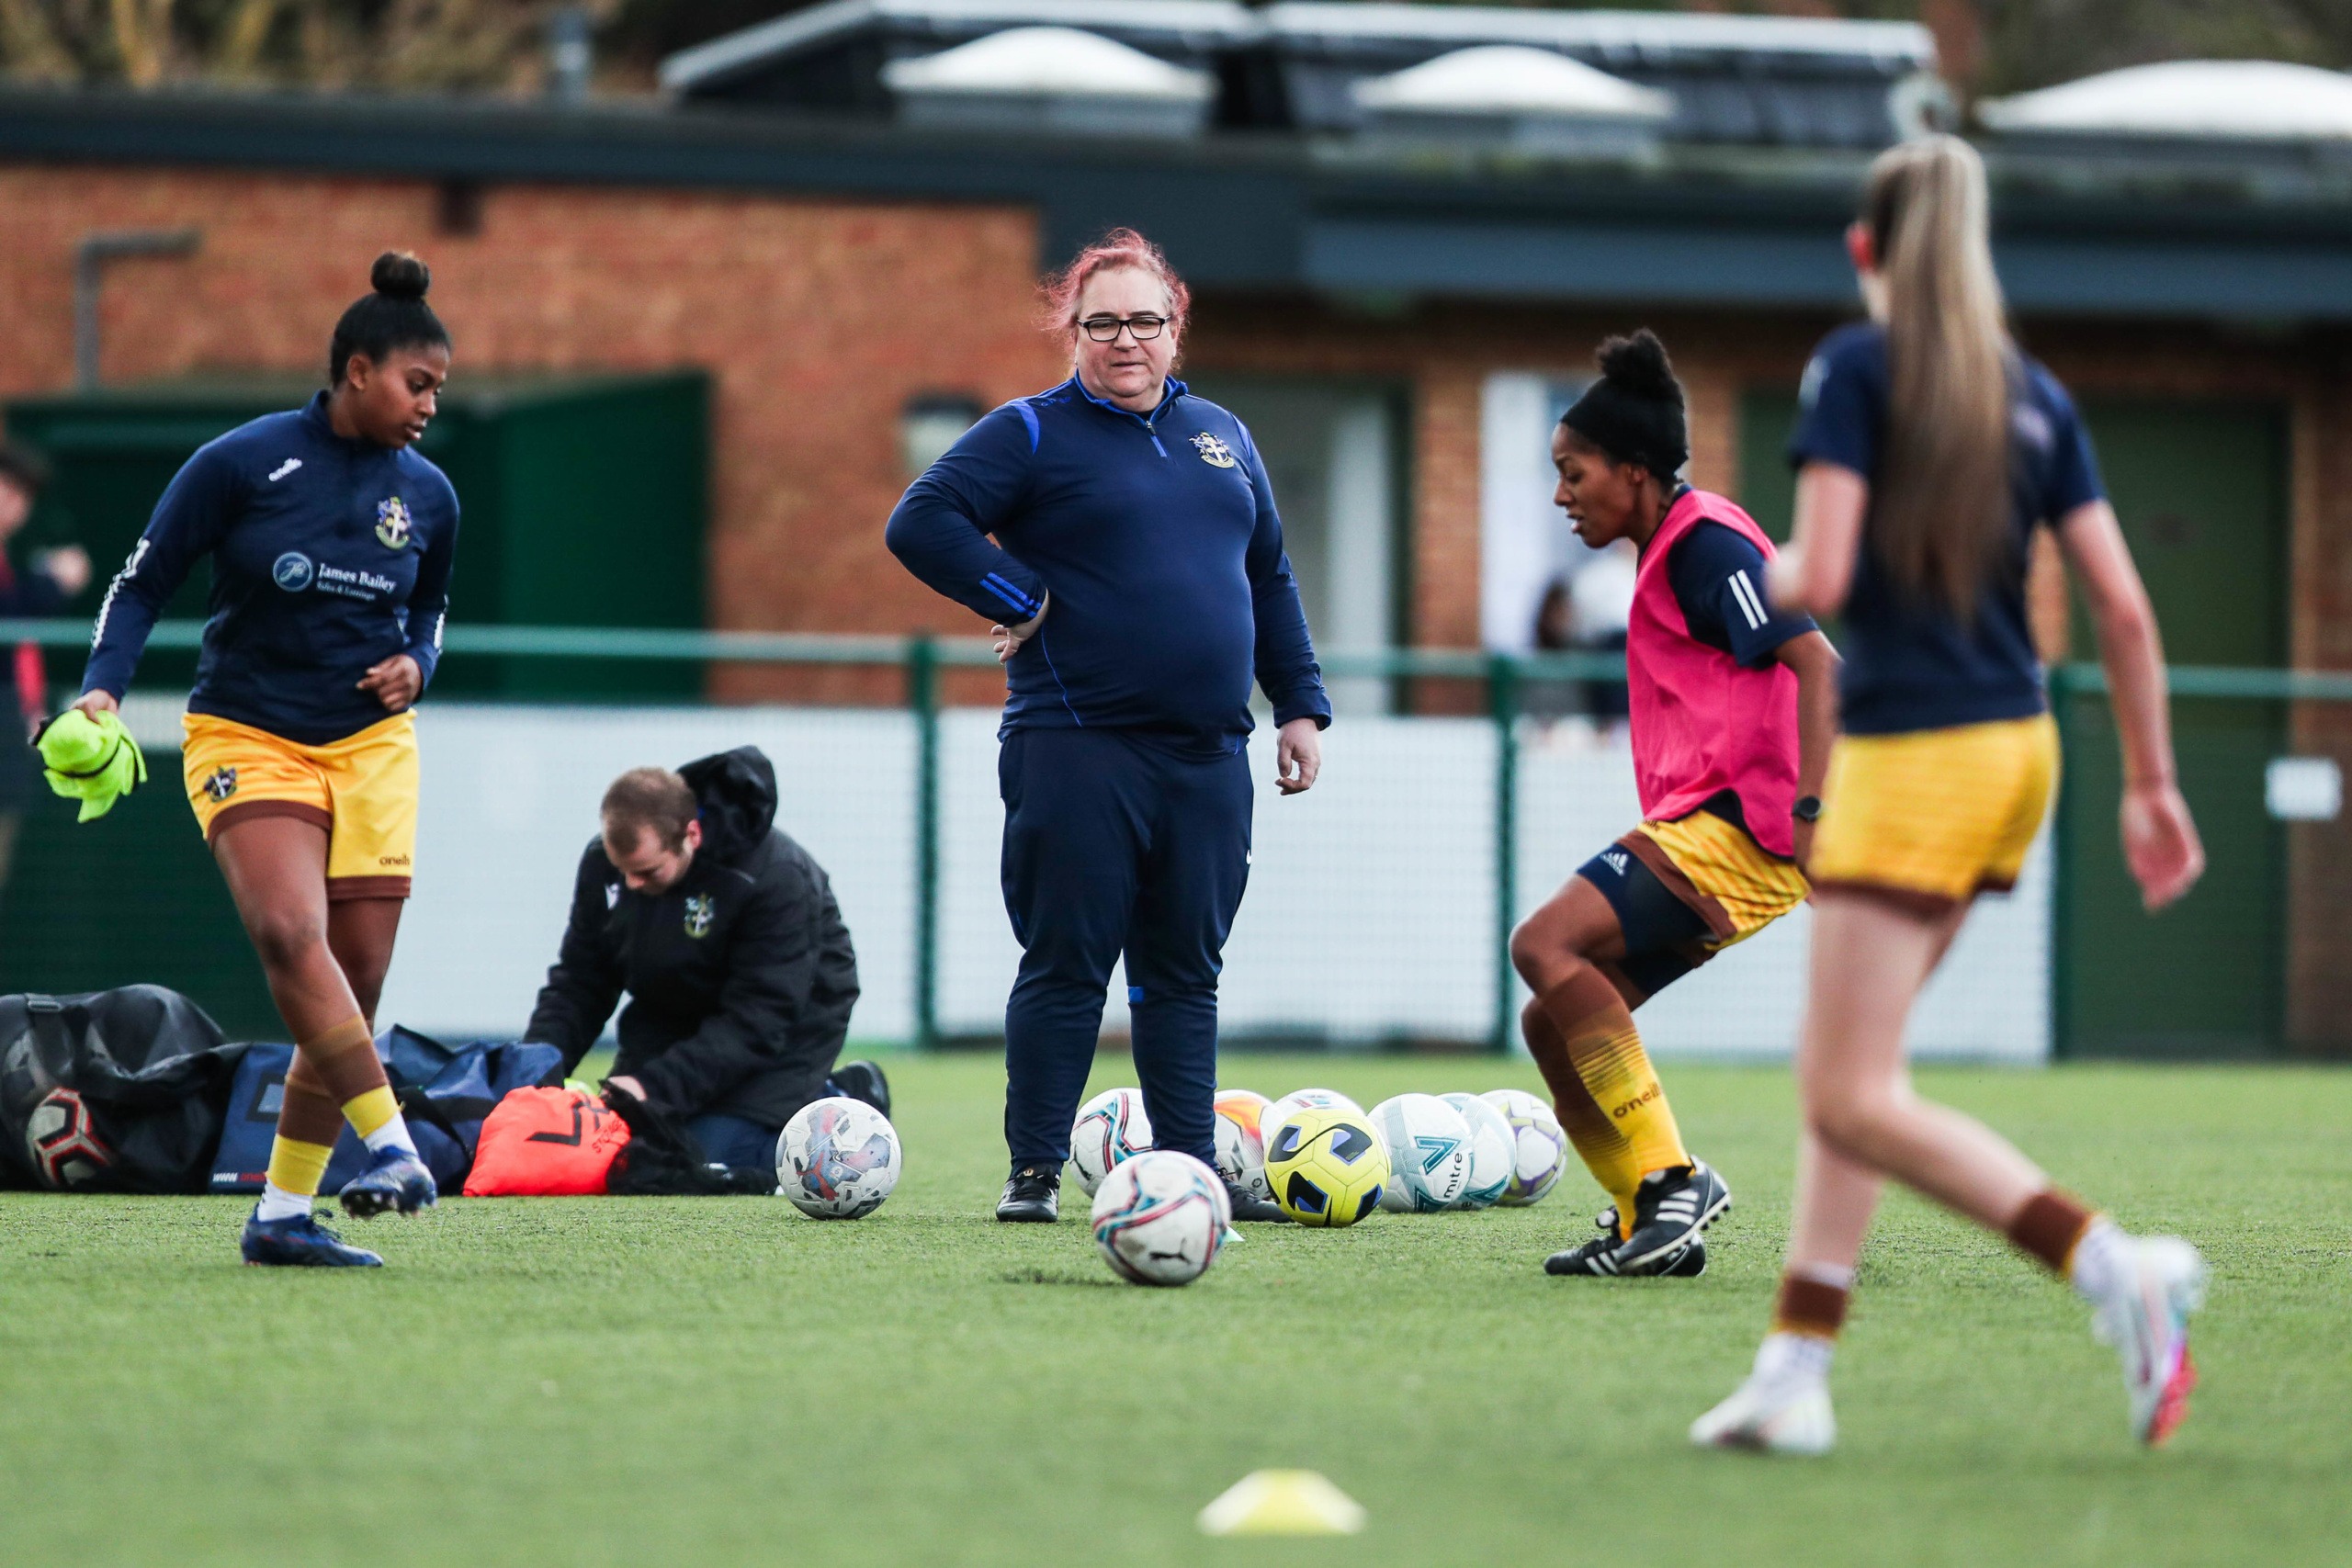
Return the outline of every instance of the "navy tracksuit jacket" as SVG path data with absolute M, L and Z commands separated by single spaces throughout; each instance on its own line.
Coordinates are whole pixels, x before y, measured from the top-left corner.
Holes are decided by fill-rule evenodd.
M 200 558 L 211 558 L 209 608 L 189 710 L 254 727 L 301 745 L 328 745 L 388 717 L 380 700 L 356 685 L 369 667 L 403 651 L 414 658 L 427 686 L 436 669 L 458 525 L 458 498 L 442 470 L 412 449 L 389 448 L 334 433 L 322 390 L 305 408 L 253 420 L 199 448 L 175 476 L 101 606 L 82 688 L 123 694 L 163 607 Z
M 1148 417 L 1093 398 L 1074 379 L 988 414 L 908 491 L 888 523 L 888 547 L 924 582 L 991 620 L 1018 625 L 1046 608 L 1045 622 L 1009 664 L 999 776 L 1007 814 L 1001 873 L 1007 908 L 1025 954 L 1007 1008 L 1007 1139 L 1014 1165 L 1061 1162 L 1095 1048 L 1109 974 L 1125 953 L 1137 1067 L 1157 1145 L 1213 1161 L 1217 983 L 1222 950 L 1248 876 L 1252 793 L 1244 750 L 1253 680 L 1272 699 L 1276 723 L 1330 715 L 1264 468 L 1241 422 L 1175 382 Z

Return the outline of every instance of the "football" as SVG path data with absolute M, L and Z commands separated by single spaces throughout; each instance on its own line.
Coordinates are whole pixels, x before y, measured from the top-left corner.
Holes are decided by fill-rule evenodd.
M 1269 1135 L 1275 1125 L 1297 1110 L 1309 1108 L 1343 1110 L 1359 1117 L 1364 1114 L 1363 1108 L 1347 1096 L 1330 1089 L 1311 1088 L 1297 1090 L 1280 1098 L 1263 1110 L 1261 1122 L 1261 1131 Z
M 25 1127 L 28 1154 L 42 1183 L 52 1190 L 93 1187 L 114 1160 L 113 1152 L 97 1134 L 91 1111 L 78 1092 L 63 1087 L 52 1089 L 30 1111 Z
M 1481 1209 L 1494 1205 L 1508 1188 L 1515 1168 L 1515 1138 L 1509 1122 L 1493 1104 L 1474 1094 L 1456 1092 L 1438 1097 L 1463 1115 L 1471 1134 L 1471 1167 L 1468 1182 L 1454 1206 L 1468 1209 Z
M 803 1213 L 815 1218 L 855 1219 L 875 1211 L 893 1190 L 902 1168 L 901 1147 L 894 1127 L 878 1111 L 862 1101 L 842 1096 L 820 1099 L 800 1110 L 786 1125 L 777 1143 L 777 1171 L 780 1191 Z
M 1120 1088 L 1104 1091 L 1081 1106 L 1072 1127 L 1070 1162 L 1086 1194 L 1097 1193 L 1105 1176 L 1116 1166 L 1151 1146 L 1152 1134 L 1140 1089 Z
M 1297 1224 L 1333 1228 L 1352 1225 L 1376 1208 L 1390 1174 L 1387 1156 L 1379 1135 L 1361 1113 L 1339 1107 L 1308 1107 L 1292 1112 L 1274 1125 L 1267 1139 L 1267 1174 L 1277 1202 Z
M 1216 1259 L 1229 1224 L 1224 1185 L 1216 1175 L 1194 1157 L 1177 1151 L 1147 1149 L 1112 1168 L 1094 1194 L 1090 1216 L 1098 1250 L 1114 1271 L 1133 1283 L 1178 1287 L 1199 1278 Z
M 1381 1208 L 1394 1212 L 1431 1213 L 1451 1207 L 1467 1186 L 1471 1168 L 1471 1132 L 1461 1112 L 1432 1095 L 1408 1092 L 1380 1102 L 1369 1118 L 1380 1137 L 1390 1167 L 1390 1178 L 1382 1193 Z
M 1272 1191 L 1265 1176 L 1261 1115 L 1269 1103 L 1264 1097 L 1249 1090 L 1220 1090 L 1215 1099 L 1216 1166 L 1223 1179 L 1259 1199 L 1271 1201 Z
M 1514 1163 L 1512 1177 L 1498 1201 L 1506 1206 L 1527 1206 L 1541 1201 L 1559 1180 L 1567 1158 L 1567 1139 L 1551 1107 L 1532 1093 L 1518 1089 L 1496 1089 L 1480 1096 L 1500 1112 L 1513 1134 Z

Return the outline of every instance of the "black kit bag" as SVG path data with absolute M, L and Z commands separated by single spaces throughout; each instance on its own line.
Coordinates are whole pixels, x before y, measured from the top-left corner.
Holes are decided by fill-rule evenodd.
M 186 1193 L 205 1191 L 232 1081 L 245 1045 L 226 1043 L 217 1024 L 189 998 L 166 987 L 141 985 L 78 996 L 14 995 L 0 998 L 0 1186 L 130 1193 Z
M 613 1162 L 606 1190 L 614 1195 L 683 1196 L 741 1194 L 772 1195 L 777 1190 L 777 1178 L 773 1168 L 733 1168 L 709 1162 L 696 1139 L 678 1116 L 623 1091 L 607 1090 L 603 1101 L 630 1130 L 630 1138 Z

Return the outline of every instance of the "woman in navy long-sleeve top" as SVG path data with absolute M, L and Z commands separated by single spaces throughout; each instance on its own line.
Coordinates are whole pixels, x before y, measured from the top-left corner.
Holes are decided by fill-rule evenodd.
M 1222 949 L 1248 879 L 1252 801 L 1246 751 L 1252 682 L 1268 694 L 1278 728 L 1277 786 L 1287 795 L 1313 785 L 1329 711 L 1263 464 L 1240 421 L 1170 379 L 1189 295 L 1155 246 L 1123 230 L 1080 254 L 1050 291 L 1073 353 L 1073 376 L 1058 387 L 995 410 L 910 488 L 888 523 L 888 547 L 923 582 L 992 620 L 1010 688 L 1001 732 L 1004 898 L 1024 956 L 1007 1008 L 1008 1138 L 1012 1170 L 997 1214 L 1004 1220 L 1053 1221 L 1074 1116 L 1092 1061 L 1112 966 L 1125 955 L 1136 1063 L 1156 1142 L 1213 1164 L 1217 987 Z M 1236 1191 L 1236 1217 L 1273 1219 L 1281 1211 Z
M 425 300 L 430 273 L 414 256 L 389 252 L 373 265 L 372 288 L 337 322 L 329 354 L 330 385 L 303 409 L 258 418 L 201 447 L 175 478 L 103 603 L 77 707 L 95 716 L 117 707 L 160 612 L 198 560 L 211 559 L 209 606 L 182 754 L 187 792 L 298 1048 L 285 1088 L 266 1187 L 242 1241 L 247 1263 L 368 1267 L 381 1260 L 316 1224 L 311 1212 L 333 1145 L 345 1122 L 368 1143 L 370 1163 L 339 1195 L 355 1217 L 431 1205 L 435 1187 L 408 1135 L 372 1043 L 373 1020 L 413 868 L 419 769 L 412 709 L 436 665 L 459 518 L 456 494 L 441 469 L 412 449 L 434 414 L 451 359 L 449 335 Z

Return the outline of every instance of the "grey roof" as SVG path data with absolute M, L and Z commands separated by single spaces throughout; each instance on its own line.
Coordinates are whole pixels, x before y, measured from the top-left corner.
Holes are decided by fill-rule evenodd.
M 486 183 L 566 184 L 622 193 L 676 188 L 756 192 L 799 197 L 1000 204 L 1036 213 L 1041 265 L 1058 262 L 1109 225 L 1131 224 L 1152 235 L 1200 288 L 1273 294 L 1839 311 L 1853 308 L 1852 279 L 1839 243 L 1866 163 L 1860 152 L 1678 147 L 1647 163 L 1476 157 L 1431 161 L 1334 152 L 1302 138 L 1211 135 L 1190 141 L 941 131 L 807 114 L 693 112 L 642 104 L 565 107 L 415 96 L 87 92 L 0 86 L 0 166 L 213 167 Z M 2352 170 L 2335 164 L 2224 171 L 2146 161 L 2126 166 L 1994 152 L 1996 260 L 2019 314 L 2352 322 Z
M 663 62 L 662 83 L 685 98 L 886 116 L 891 105 L 877 78 L 887 62 L 949 47 L 1002 28 L 1043 23 L 1084 28 L 1186 67 L 1216 70 L 1228 85 L 1218 116 L 1224 126 L 1348 135 L 1365 123 L 1355 85 L 1475 44 L 1511 44 L 1548 50 L 1671 96 L 1676 109 L 1666 134 L 1679 141 L 1860 148 L 1882 147 L 1910 130 L 1936 60 L 1932 36 L 1917 24 L 1817 18 L 1295 0 L 1254 10 L 1220 0 L 840 0 L 707 43 Z

